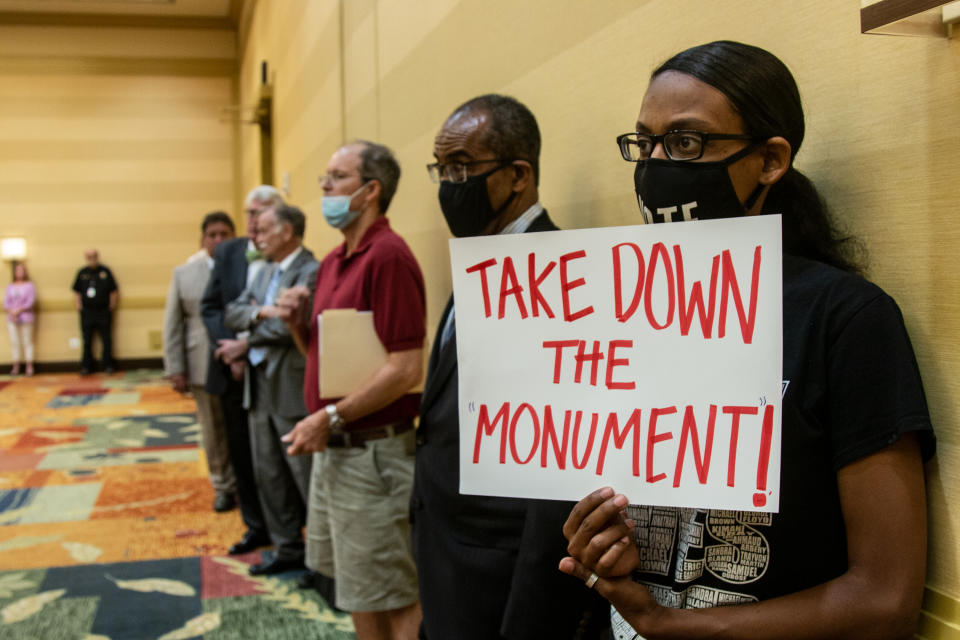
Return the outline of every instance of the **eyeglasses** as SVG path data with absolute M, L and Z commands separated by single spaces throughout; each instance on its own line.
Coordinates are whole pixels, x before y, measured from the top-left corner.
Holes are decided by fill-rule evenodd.
M 466 181 L 468 177 L 468 167 L 480 164 L 499 163 L 503 165 L 508 164 L 512 160 L 503 160 L 496 158 L 463 162 L 439 163 L 433 163 L 426 166 L 429 176 L 434 183 L 439 183 L 442 181 L 446 181 L 454 183 L 462 183 Z
M 636 162 L 649 159 L 658 143 L 662 143 L 668 158 L 675 161 L 691 161 L 701 158 L 709 141 L 714 140 L 752 140 L 753 136 L 745 134 L 731 134 L 713 133 L 691 130 L 673 130 L 660 135 L 656 135 L 636 132 L 626 133 L 617 137 L 617 142 L 623 159 L 629 162 Z
M 367 180 L 361 174 L 357 174 L 340 172 L 333 172 L 329 174 L 319 176 L 318 181 L 321 185 L 326 184 L 328 181 L 332 183 L 339 182 L 351 177 L 359 177 L 363 180 Z

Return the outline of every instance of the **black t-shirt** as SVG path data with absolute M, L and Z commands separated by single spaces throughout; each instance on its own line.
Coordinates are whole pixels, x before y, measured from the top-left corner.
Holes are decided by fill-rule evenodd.
M 847 568 L 846 536 L 836 481 L 836 471 L 897 441 L 905 433 L 916 432 L 925 460 L 934 454 L 935 442 L 916 360 L 897 304 L 877 286 L 853 275 L 814 261 L 783 256 L 783 382 L 780 510 L 777 514 L 750 512 L 630 505 L 627 515 L 637 523 L 634 540 L 640 549 L 641 569 L 633 577 L 646 585 L 660 604 L 680 609 L 720 606 L 765 600 L 821 584 L 844 573 Z M 614 638 L 633 638 L 633 631 L 613 612 Z
M 95 268 L 85 267 L 79 270 L 71 289 L 81 295 L 82 310 L 100 310 L 109 308 L 109 299 L 110 293 L 117 290 L 117 286 L 110 269 L 102 265 Z

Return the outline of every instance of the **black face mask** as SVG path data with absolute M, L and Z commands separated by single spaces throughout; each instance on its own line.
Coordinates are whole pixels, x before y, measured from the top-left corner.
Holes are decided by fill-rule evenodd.
M 494 210 L 490 200 L 486 182 L 487 177 L 510 164 L 503 164 L 491 170 L 471 177 L 461 183 L 442 181 L 439 188 L 439 202 L 444 216 L 451 233 L 456 237 L 479 236 L 506 208 L 518 193 L 514 191 L 498 209 Z
M 744 203 L 740 202 L 729 176 L 727 167 L 756 150 L 757 145 L 750 145 L 719 162 L 678 162 L 665 159 L 649 159 L 637 162 L 634 177 L 639 206 L 646 223 L 725 218 L 743 216 L 754 204 L 765 186 L 759 183 Z

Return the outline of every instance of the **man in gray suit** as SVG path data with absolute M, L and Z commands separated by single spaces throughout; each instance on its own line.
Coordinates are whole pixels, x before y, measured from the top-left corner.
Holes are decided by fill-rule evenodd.
M 230 460 L 227 442 L 226 426 L 219 396 L 207 393 L 204 389 L 209 364 L 209 341 L 201 314 L 201 300 L 213 266 L 213 252 L 221 243 L 234 237 L 235 229 L 233 222 L 225 212 L 217 211 L 205 216 L 202 225 L 202 251 L 174 269 L 165 308 L 164 323 L 164 356 L 165 374 L 179 393 L 191 392 L 195 399 L 210 479 L 215 493 L 213 508 L 220 513 L 235 508 L 236 481 Z
M 261 269 L 236 300 L 226 305 L 225 326 L 235 331 L 249 331 L 248 373 L 251 377 L 250 433 L 256 482 L 275 553 L 273 559 L 250 567 L 250 575 L 265 575 L 303 568 L 304 544 L 301 532 L 305 519 L 311 464 L 309 457 L 287 455 L 281 439 L 307 414 L 302 393 L 306 360 L 295 345 L 281 311 L 274 303 L 282 291 L 295 286 L 313 287 L 318 265 L 312 253 L 301 245 L 306 220 L 301 210 L 291 206 L 279 205 L 260 213 L 257 219 L 256 245 L 270 264 Z

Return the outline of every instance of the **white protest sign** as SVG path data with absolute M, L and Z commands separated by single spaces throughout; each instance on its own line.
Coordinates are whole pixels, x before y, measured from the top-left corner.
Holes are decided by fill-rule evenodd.
M 607 484 L 642 504 L 777 512 L 779 500 L 782 349 L 781 217 L 766 215 L 734 219 L 453 239 L 451 249 L 458 354 L 461 493 L 576 500 Z

